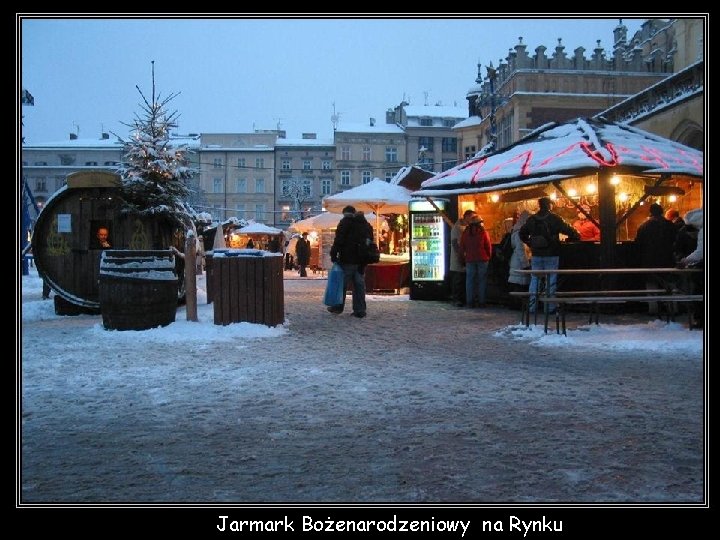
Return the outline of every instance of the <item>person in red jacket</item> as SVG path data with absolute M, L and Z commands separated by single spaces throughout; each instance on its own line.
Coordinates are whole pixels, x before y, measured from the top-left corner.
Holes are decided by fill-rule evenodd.
M 466 267 L 466 302 L 468 307 L 484 307 L 486 293 L 488 264 L 492 254 L 492 244 L 488 233 L 483 226 L 483 220 L 475 214 L 471 219 L 469 224 L 463 232 L 460 241 L 461 252 L 464 258 Z

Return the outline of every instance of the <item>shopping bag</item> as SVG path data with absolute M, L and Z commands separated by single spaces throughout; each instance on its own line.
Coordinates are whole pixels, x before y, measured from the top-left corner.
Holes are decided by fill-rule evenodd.
M 343 294 L 344 284 L 344 273 L 342 267 L 336 262 L 329 271 L 323 303 L 327 306 L 333 306 L 342 305 L 344 302 Z

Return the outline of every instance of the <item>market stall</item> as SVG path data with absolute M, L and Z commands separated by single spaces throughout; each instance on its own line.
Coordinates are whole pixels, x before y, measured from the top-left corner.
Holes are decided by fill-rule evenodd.
M 703 153 L 697 150 L 633 127 L 601 120 L 580 118 L 564 124 L 549 123 L 501 151 L 478 155 L 466 162 L 426 180 L 413 195 L 426 198 L 443 197 L 456 201 L 458 216 L 471 207 L 481 215 L 494 243 L 498 243 L 504 231 L 503 222 L 524 210 L 536 212 L 538 197 L 548 196 L 555 201 L 554 211 L 572 224 L 583 207 L 591 209 L 588 219 L 600 228 L 600 241 L 565 244 L 561 253 L 561 267 L 618 267 L 633 266 L 633 242 L 638 227 L 647 217 L 648 204 L 656 202 L 665 208 L 676 208 L 682 213 L 703 206 Z

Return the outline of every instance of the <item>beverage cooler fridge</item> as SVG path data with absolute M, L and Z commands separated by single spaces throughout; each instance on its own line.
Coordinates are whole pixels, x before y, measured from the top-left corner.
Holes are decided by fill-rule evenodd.
M 445 199 L 433 199 L 435 206 L 425 199 L 414 199 L 409 202 L 411 283 L 410 290 L 410 298 L 418 300 L 444 300 L 448 295 L 448 286 L 446 276 L 449 266 L 450 228 L 438 209 L 447 212 L 449 201 Z

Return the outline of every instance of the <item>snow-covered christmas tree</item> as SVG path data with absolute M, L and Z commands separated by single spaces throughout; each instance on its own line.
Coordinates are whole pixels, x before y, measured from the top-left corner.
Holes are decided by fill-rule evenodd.
M 187 200 L 190 193 L 187 182 L 195 174 L 195 170 L 187 166 L 188 146 L 171 143 L 171 129 L 177 127 L 178 111 L 167 112 L 166 105 L 180 93 L 176 93 L 164 98 L 155 92 L 154 60 L 152 66 L 152 94 L 149 100 L 136 84 L 136 87 L 143 101 L 140 105 L 142 112 L 136 115 L 132 124 L 124 124 L 131 128 L 131 135 L 128 141 L 120 138 L 125 144 L 124 164 L 118 171 L 122 178 L 122 195 L 125 212 L 137 215 L 155 215 L 167 217 L 170 221 L 186 230 L 192 229 L 195 212 L 188 204 Z

